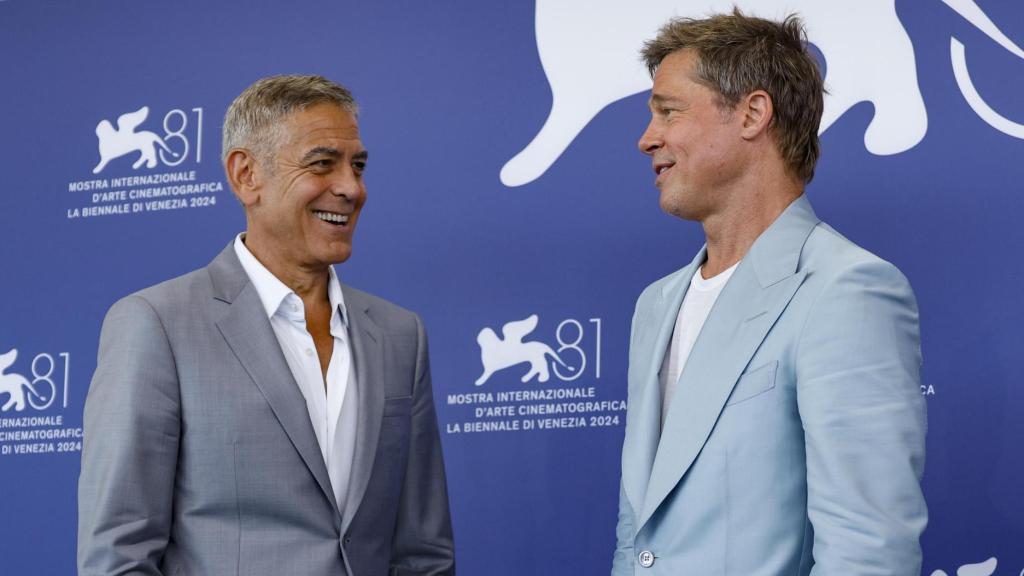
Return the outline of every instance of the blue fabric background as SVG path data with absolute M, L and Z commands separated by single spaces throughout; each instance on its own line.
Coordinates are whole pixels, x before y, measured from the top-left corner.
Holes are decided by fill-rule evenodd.
M 550 110 L 552 95 L 539 59 L 532 2 L 403 1 L 99 2 L 5 0 L 0 5 L 0 350 L 20 352 L 9 372 L 32 377 L 46 372 L 45 354 L 52 355 L 58 396 L 48 409 L 0 412 L 0 418 L 60 417 L 63 430 L 79 427 L 104 312 L 121 295 L 204 265 L 245 226 L 242 211 L 225 185 L 212 206 L 69 219 L 68 210 L 92 205 L 89 191 L 69 192 L 70 182 L 195 170 L 197 182 L 224 182 L 219 161 L 221 119 L 230 100 L 258 77 L 281 73 L 321 73 L 351 88 L 360 102 L 362 137 L 371 154 L 367 178 L 369 199 L 357 230 L 354 257 L 338 269 L 342 280 L 422 313 L 429 331 L 436 398 L 446 454 L 460 574 L 494 576 L 603 574 L 611 567 L 624 414 L 610 426 L 510 432 L 449 433 L 451 424 L 503 420 L 474 414 L 482 404 L 449 404 L 450 394 L 593 387 L 596 401 L 624 399 L 629 321 L 642 286 L 687 263 L 703 242 L 700 227 L 660 213 L 650 165 L 634 144 L 647 122 L 646 92 L 614 102 L 589 123 L 549 170 L 529 184 L 509 189 L 499 179 L 500 168 L 535 136 Z M 808 193 L 819 215 L 853 240 L 901 267 L 919 297 L 930 423 L 925 488 L 932 518 L 924 538 L 924 575 L 996 557 L 999 575 L 1024 572 L 1024 503 L 1021 499 L 1024 390 L 1019 373 L 1024 318 L 1021 209 L 1024 205 L 1024 141 L 995 130 L 970 109 L 955 82 L 948 47 L 953 35 L 965 44 L 972 78 L 989 105 L 1014 121 L 1023 123 L 1024 64 L 941 2 L 896 1 L 897 13 L 914 46 L 919 85 L 928 111 L 928 133 L 917 146 L 896 155 L 875 157 L 862 144 L 874 107 L 857 103 L 823 135 L 823 156 Z M 78 454 L 0 454 L 0 574 L 74 574 Z M 537 313 L 540 325 L 528 338 L 559 348 L 556 331 L 562 320 L 576 319 L 585 330 L 578 345 L 589 358 L 584 374 L 574 381 L 520 382 L 525 366 L 499 372 L 481 387 L 473 386 L 482 369 L 476 334 Z M 146 105 L 151 113 L 140 129 L 165 134 L 160 122 L 176 108 L 189 117 L 190 156 L 177 167 L 130 168 L 135 154 L 114 160 L 97 176 L 96 124 Z M 1024 45 L 1024 5 L 1012 1 L 978 0 L 978 4 L 1011 40 Z M 196 133 L 194 107 L 203 109 L 203 131 Z M 562 328 L 563 342 L 575 339 L 571 326 Z

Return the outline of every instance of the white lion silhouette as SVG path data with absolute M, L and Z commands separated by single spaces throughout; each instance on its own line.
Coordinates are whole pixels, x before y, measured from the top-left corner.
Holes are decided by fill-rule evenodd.
M 917 145 L 927 133 L 928 118 L 917 79 L 914 47 L 896 12 L 894 0 L 649 0 L 640 9 L 625 0 L 536 0 L 535 35 L 540 59 L 552 92 L 551 112 L 533 140 L 501 168 L 500 179 L 508 187 L 522 186 L 541 176 L 595 116 L 613 102 L 650 89 L 652 81 L 638 55 L 642 42 L 653 37 L 658 27 L 674 16 L 694 17 L 731 11 L 734 5 L 751 15 L 780 19 L 795 11 L 804 19 L 810 41 L 821 51 L 827 64 L 825 106 L 819 132 L 824 132 L 855 104 L 870 101 L 875 111 L 863 137 L 866 150 L 879 156 L 901 153 Z M 1021 52 L 992 24 L 973 0 L 942 0 L 952 9 L 1018 56 Z M 992 121 L 982 113 L 982 119 L 1010 135 L 1024 134 L 1024 127 L 1001 120 Z M 972 107 L 978 112 L 980 98 L 970 99 Z
M 98 138 L 98 145 L 100 156 L 100 162 L 93 170 L 93 174 L 98 174 L 112 160 L 133 152 L 140 152 L 140 158 L 132 165 L 133 169 L 138 169 L 144 162 L 147 168 L 154 168 L 157 164 L 156 146 L 175 157 L 179 155 L 174 153 L 158 135 L 150 131 L 143 131 L 135 132 L 135 129 L 145 121 L 149 113 L 148 106 L 143 106 L 139 110 L 123 114 L 118 119 L 118 128 L 115 130 L 109 121 L 105 119 L 98 123 L 95 131 Z
M 984 562 L 975 564 L 966 564 L 961 566 L 956 573 L 957 576 L 990 576 L 994 573 L 997 566 L 997 560 L 994 556 Z M 946 572 L 942 570 L 936 570 L 930 576 L 947 576 Z
M 506 323 L 502 329 L 503 340 L 499 338 L 491 328 L 484 328 L 478 333 L 477 340 L 481 350 L 481 360 L 485 371 L 474 383 L 478 386 L 484 384 L 495 372 L 522 363 L 530 363 L 530 370 L 520 379 L 524 383 L 537 376 L 540 382 L 547 382 L 550 377 L 546 356 L 549 356 L 563 366 L 570 369 L 550 346 L 538 341 L 525 342 L 521 340 L 535 329 L 539 320 L 538 315 L 534 314 L 525 319 Z
M 10 397 L 6 403 L 1 407 L 0 411 L 7 411 L 13 406 L 16 411 L 23 411 L 26 403 L 26 390 L 38 398 L 40 396 L 26 377 L 16 373 L 7 374 L 3 373 L 17 360 L 17 349 L 12 349 L 7 353 L 0 355 L 0 394 L 7 393 Z

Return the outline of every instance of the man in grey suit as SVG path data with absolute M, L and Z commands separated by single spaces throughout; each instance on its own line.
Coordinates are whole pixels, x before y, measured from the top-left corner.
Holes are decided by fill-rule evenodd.
M 224 122 L 224 162 L 230 186 L 245 208 L 247 228 L 206 267 L 131 295 L 113 305 L 103 324 L 97 368 L 85 406 L 85 435 L 79 491 L 79 574 L 399 576 L 454 574 L 453 543 L 444 469 L 433 401 L 425 332 L 418 315 L 340 283 L 332 266 L 350 257 L 353 231 L 366 197 L 363 175 L 368 155 L 359 138 L 356 104 L 347 89 L 318 76 L 279 76 L 256 81 L 232 103 Z
M 850 242 L 817 218 L 804 194 L 819 154 L 818 129 L 823 107 L 822 78 L 796 17 L 779 23 L 734 13 L 701 20 L 671 20 L 642 51 L 655 80 L 649 104 L 652 118 L 638 145 L 651 158 L 663 211 L 702 224 L 707 242 L 688 266 L 650 285 L 638 298 L 632 326 L 628 380 L 629 403 L 622 459 L 622 480 L 613 575 L 851 576 L 920 574 L 920 536 L 928 517 L 920 486 L 924 458 L 925 408 L 919 389 L 920 349 L 917 306 L 907 280 L 895 267 Z

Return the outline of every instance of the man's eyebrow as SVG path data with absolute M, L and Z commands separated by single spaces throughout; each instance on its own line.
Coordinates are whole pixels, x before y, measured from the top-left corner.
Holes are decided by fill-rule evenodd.
M 334 158 L 342 157 L 342 153 L 336 148 L 323 146 L 318 146 L 310 150 L 301 158 L 301 162 L 304 163 L 311 160 L 316 157 L 321 156 L 326 156 Z
M 660 94 L 653 94 L 653 92 L 648 101 L 648 106 L 662 106 L 668 103 L 677 103 L 681 101 L 677 98 L 669 96 L 665 96 Z
M 351 157 L 355 160 L 367 161 L 369 156 L 368 151 L 364 150 L 363 151 L 356 153 Z

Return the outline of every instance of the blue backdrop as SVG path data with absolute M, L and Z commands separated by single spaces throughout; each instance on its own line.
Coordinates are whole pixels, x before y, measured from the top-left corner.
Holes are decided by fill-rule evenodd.
M 435 392 L 447 463 L 460 573 L 472 575 L 586 575 L 608 573 L 613 546 L 625 404 L 626 350 L 633 303 L 644 285 L 687 263 L 703 241 L 700 227 L 660 214 L 649 161 L 635 146 L 647 120 L 647 80 L 635 52 L 669 15 L 699 15 L 727 5 L 715 0 L 575 0 L 524 2 L 432 1 L 97 2 L 0 0 L 0 401 L 0 575 L 74 574 L 82 412 L 104 312 L 119 296 L 206 264 L 245 225 L 241 209 L 228 190 L 219 164 L 221 119 L 231 99 L 258 77 L 281 73 L 321 73 L 350 87 L 360 101 L 362 137 L 371 154 L 368 195 L 351 260 L 338 269 L 344 281 L 421 312 L 430 334 Z M 808 193 L 820 216 L 852 239 L 901 267 L 919 297 L 930 426 L 925 484 L 931 518 L 924 540 L 924 575 L 1024 575 L 1024 503 L 1021 498 L 1024 391 L 1016 365 L 1024 348 L 1021 262 L 1024 159 L 1024 4 L 1007 0 L 793 1 L 785 3 L 804 12 L 831 89 L 821 163 Z M 553 364 L 549 379 L 522 381 L 527 365 L 506 368 L 484 378 L 478 334 L 533 315 L 539 322 L 525 340 L 548 344 L 572 370 Z M 782 15 L 782 1 L 738 2 L 759 15 Z

